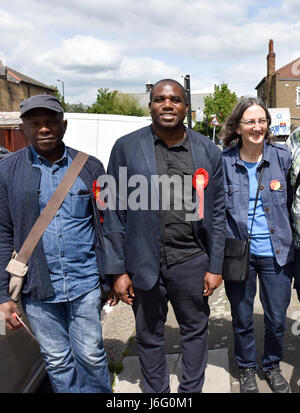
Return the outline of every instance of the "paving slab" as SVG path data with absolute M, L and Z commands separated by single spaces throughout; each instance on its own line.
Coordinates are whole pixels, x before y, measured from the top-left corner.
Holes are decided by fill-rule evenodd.
M 208 350 L 208 363 L 205 375 L 205 382 L 203 388 L 203 393 L 230 393 L 231 391 L 230 376 L 228 372 L 228 355 L 226 349 Z M 123 358 L 123 371 L 116 377 L 113 389 L 114 393 L 143 393 L 143 385 L 141 379 L 141 373 L 139 361 L 137 355 Z M 181 354 L 167 354 L 166 358 L 170 373 L 170 387 L 171 393 L 176 393 L 179 385 L 179 381 L 181 377 Z

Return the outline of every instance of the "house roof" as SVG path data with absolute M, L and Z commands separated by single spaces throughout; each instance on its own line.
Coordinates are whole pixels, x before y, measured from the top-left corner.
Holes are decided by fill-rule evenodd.
M 7 80 L 19 83 L 19 82 L 23 82 L 32 85 L 40 87 L 48 90 L 53 91 L 56 89 L 36 80 L 13 69 L 12 68 L 5 66 L 6 70 Z
M 298 58 L 280 68 L 275 71 L 273 75 L 277 74 L 279 75 L 279 79 L 283 79 L 300 80 L 300 58 Z M 257 89 L 265 82 L 266 78 L 265 76 L 254 89 Z
M 3 128 L 18 128 L 22 122 L 21 118 L 20 117 L 20 112 L 0 112 L 0 129 Z
M 279 74 L 279 78 L 299 79 L 300 79 L 300 58 L 298 58 L 293 61 L 277 70 L 274 72 Z

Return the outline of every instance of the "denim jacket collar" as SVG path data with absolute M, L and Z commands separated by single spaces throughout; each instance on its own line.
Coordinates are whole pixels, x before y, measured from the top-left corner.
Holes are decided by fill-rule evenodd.
M 273 143 L 269 144 L 268 145 L 264 139 L 263 148 L 263 153 L 262 158 L 260 162 L 259 166 L 266 162 L 269 164 L 270 163 L 271 155 L 272 157 L 270 150 L 270 146 Z M 232 161 L 232 165 L 237 164 L 243 166 L 244 166 L 244 164 L 240 156 L 239 150 L 239 146 L 238 144 L 233 147 L 233 154 Z

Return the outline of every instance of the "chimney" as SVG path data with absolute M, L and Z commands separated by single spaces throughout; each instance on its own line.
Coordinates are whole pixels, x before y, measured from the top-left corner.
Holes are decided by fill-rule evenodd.
M 146 92 L 150 92 L 152 90 L 153 84 L 151 81 L 149 81 L 145 84 L 146 86 Z
M 272 76 L 275 72 L 275 56 L 276 56 L 273 49 L 273 39 L 269 40 L 269 53 L 267 57 L 267 74 L 268 76 Z

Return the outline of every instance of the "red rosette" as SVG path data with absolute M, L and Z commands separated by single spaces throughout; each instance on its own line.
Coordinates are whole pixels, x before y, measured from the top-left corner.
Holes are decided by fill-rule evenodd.
M 101 207 L 105 206 L 105 204 L 100 198 L 101 187 L 98 185 L 97 180 L 94 180 L 93 182 L 93 186 L 92 190 L 96 203 L 98 202 Z M 100 212 L 100 221 L 103 222 L 103 215 L 102 211 L 98 211 Z
M 203 175 L 204 179 L 204 190 L 208 184 L 209 180 L 209 175 L 207 171 L 203 168 L 198 168 L 200 169 L 197 169 L 193 177 L 192 183 L 195 189 L 196 189 L 196 182 L 197 176 Z
M 204 169 L 202 168 L 198 168 L 200 169 L 197 169 L 193 177 L 192 183 L 195 189 L 196 189 L 198 200 L 198 216 L 199 220 L 205 219 L 204 218 L 204 190 L 208 184 L 209 180 L 209 176 L 208 172 Z M 198 180 L 199 176 L 200 177 L 204 178 L 200 180 L 200 183 Z
M 92 190 L 94 197 L 95 200 L 97 201 L 98 196 L 100 196 L 100 191 L 101 189 L 99 185 L 98 187 L 97 180 L 94 180 L 93 182 L 93 186 Z

